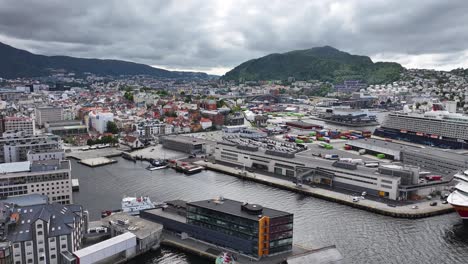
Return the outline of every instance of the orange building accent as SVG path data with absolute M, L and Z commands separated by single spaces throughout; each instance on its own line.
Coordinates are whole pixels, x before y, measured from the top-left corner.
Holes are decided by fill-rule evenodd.
M 270 232 L 269 228 L 270 224 L 270 218 L 267 216 L 263 216 L 263 217 L 259 219 L 259 225 L 258 252 L 258 256 L 260 257 L 264 256 L 269 255 L 269 240 L 270 242 L 269 236 Z

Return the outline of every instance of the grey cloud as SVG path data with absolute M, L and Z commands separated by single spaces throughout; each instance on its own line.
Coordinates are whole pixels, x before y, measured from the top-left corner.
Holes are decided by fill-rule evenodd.
M 468 2 L 455 0 L 361 1 L 357 0 L 343 1 L 282 1 L 274 0 L 246 1 L 205 1 L 201 0 L 189 1 L 67 1 L 53 0 L 31 1 L 16 1 L 0 0 L 0 41 L 12 40 L 18 46 L 42 54 L 121 59 L 173 68 L 207 69 L 211 67 L 233 67 L 246 60 L 271 53 L 328 45 L 353 53 L 372 56 L 380 54 L 406 54 L 410 56 L 436 53 L 445 54 L 448 60 L 438 60 L 436 67 L 445 62 L 458 65 L 455 54 L 468 50 L 468 15 Z

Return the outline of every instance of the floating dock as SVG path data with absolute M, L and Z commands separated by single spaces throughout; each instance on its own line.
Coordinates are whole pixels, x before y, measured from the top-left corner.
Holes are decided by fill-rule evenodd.
M 413 219 L 429 217 L 454 212 L 453 207 L 449 204 L 439 204 L 436 206 L 430 206 L 430 201 L 426 200 L 412 204 L 397 206 L 394 207 L 382 202 L 374 201 L 369 199 L 361 200 L 358 202 L 353 202 L 353 196 L 338 192 L 317 187 L 315 188 L 305 184 L 299 187 L 291 181 L 278 178 L 257 173 L 243 172 L 231 167 L 219 164 L 214 164 L 202 161 L 197 161 L 196 164 L 204 165 L 208 169 L 220 172 L 243 179 L 252 181 L 275 187 L 281 189 L 287 190 L 318 198 L 342 204 L 375 213 L 398 218 L 404 218 Z M 413 206 L 417 206 L 417 209 L 413 209 Z
M 95 167 L 102 166 L 115 163 L 118 161 L 116 160 L 115 160 L 103 157 L 99 157 L 97 158 L 83 159 L 78 162 L 82 164 L 91 167 Z

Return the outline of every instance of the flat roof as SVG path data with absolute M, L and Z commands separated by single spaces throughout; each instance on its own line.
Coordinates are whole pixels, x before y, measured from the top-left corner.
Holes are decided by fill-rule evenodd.
M 136 245 L 136 237 L 133 233 L 129 232 L 127 232 L 122 234 L 103 241 L 101 242 L 88 247 L 86 247 L 77 251 L 73 252 L 74 255 L 80 259 L 92 254 L 94 254 L 97 252 L 110 248 L 119 243 L 127 241 L 132 241 L 133 245 L 129 245 L 129 248 Z
M 218 143 L 221 144 L 223 149 L 230 149 L 234 151 L 248 155 L 255 155 L 259 157 L 263 158 L 267 160 L 273 160 L 286 163 L 291 166 L 301 166 L 313 168 L 318 168 L 332 170 L 336 172 L 340 172 L 346 174 L 352 173 L 354 174 L 358 173 L 373 177 L 379 176 L 382 177 L 392 178 L 393 177 L 388 175 L 378 174 L 377 168 L 373 168 L 362 166 L 358 166 L 357 170 L 352 170 L 344 169 L 339 167 L 335 167 L 332 165 L 336 160 L 330 160 L 307 155 L 309 153 L 304 151 L 296 153 L 294 158 L 289 158 L 266 154 L 264 150 L 252 151 L 237 149 L 235 145 L 227 145 L 222 143 Z M 376 160 L 372 162 L 374 163 L 380 162 Z M 367 158 L 362 160 L 368 160 Z
M 13 173 L 30 171 L 31 163 L 30 161 L 22 161 L 24 162 L 20 162 L 4 163 L 0 164 L 0 173 Z
M 253 220 L 257 221 L 259 219 L 259 215 L 267 216 L 273 218 L 291 215 L 293 214 L 269 208 L 256 204 L 248 204 L 253 208 L 262 208 L 262 211 L 257 213 L 249 214 L 246 210 L 242 210 L 243 202 L 223 198 L 223 199 L 204 200 L 200 201 L 186 203 L 189 207 L 191 205 L 212 210 L 231 215 Z
M 173 135 L 175 136 L 167 136 L 163 137 L 163 140 L 168 140 L 175 141 L 188 144 L 193 144 L 191 145 L 198 144 L 205 144 L 209 142 L 206 140 L 194 137 L 183 136 L 179 136 Z
M 36 205 L 43 204 L 47 204 L 48 202 L 48 196 L 44 195 L 36 194 L 30 194 L 26 195 L 9 197 L 8 198 L 4 200 L 0 200 L 0 202 L 9 203 L 14 204 L 20 207 Z
M 105 225 L 109 225 L 109 221 L 117 222 L 117 220 L 121 220 L 125 221 L 128 220 L 128 225 L 123 225 L 113 224 L 114 228 L 121 230 L 123 229 L 128 231 L 134 234 L 137 238 L 143 239 L 149 236 L 153 233 L 163 229 L 163 225 L 152 221 L 147 220 L 142 218 L 129 215 L 125 213 L 121 212 L 122 213 L 116 213 L 101 220 Z

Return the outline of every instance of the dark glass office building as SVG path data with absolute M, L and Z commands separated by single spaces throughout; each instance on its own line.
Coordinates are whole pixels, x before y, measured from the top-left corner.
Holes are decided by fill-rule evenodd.
M 235 243 L 230 243 L 230 247 L 252 256 L 259 258 L 263 256 L 273 255 L 286 252 L 292 250 L 293 234 L 293 214 L 268 208 L 263 207 L 257 204 L 250 204 L 232 200 L 220 198 L 220 199 L 207 200 L 187 203 L 187 224 L 197 226 L 224 234 L 228 237 L 235 237 L 237 241 L 243 242 L 238 245 Z M 206 236 L 204 239 L 209 240 Z

